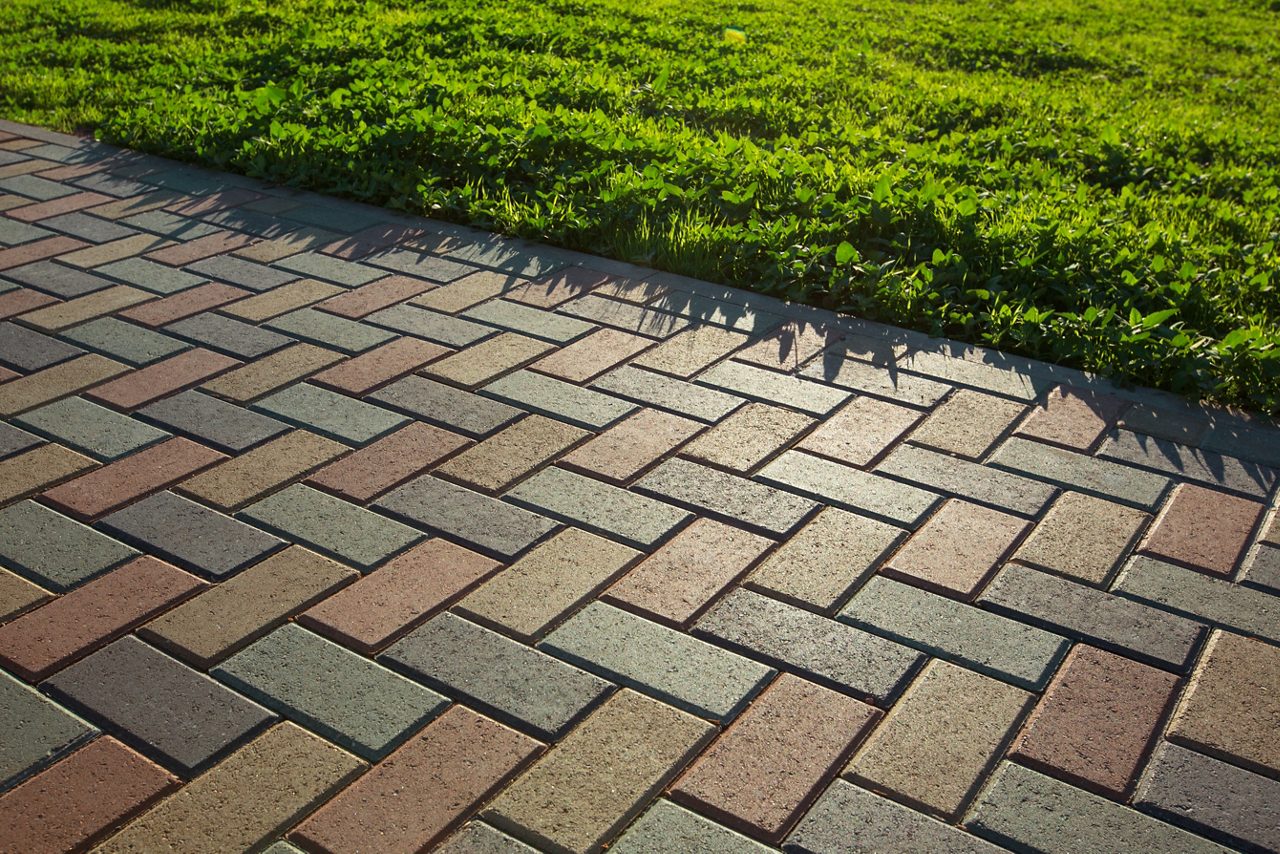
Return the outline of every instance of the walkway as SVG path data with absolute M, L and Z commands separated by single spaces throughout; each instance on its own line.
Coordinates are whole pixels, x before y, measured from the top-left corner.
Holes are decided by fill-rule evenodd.
M 0 851 L 325 851 L 574 852 L 943 851 L 1206 851 L 1280 848 L 1280 531 L 1274 516 L 1280 431 L 1257 419 L 1197 408 L 1153 391 L 1125 391 L 1070 371 L 635 267 L 205 171 L 30 128 L 0 123 L 0 742 Z

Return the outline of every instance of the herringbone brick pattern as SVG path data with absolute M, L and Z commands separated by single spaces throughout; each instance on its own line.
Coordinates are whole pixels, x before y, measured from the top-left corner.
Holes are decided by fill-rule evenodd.
M 1280 431 L 1263 421 L 1117 387 L 1081 374 L 652 271 L 217 174 L 15 125 L 2 126 L 0 193 L 0 850 L 7 851 L 671 851 L 1201 851 L 1280 848 L 1280 527 L 1275 510 Z

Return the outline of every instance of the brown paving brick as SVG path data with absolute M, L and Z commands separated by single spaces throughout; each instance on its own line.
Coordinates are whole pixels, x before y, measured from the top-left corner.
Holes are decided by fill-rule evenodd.
M 915 533 L 889 561 L 882 573 L 953 597 L 970 600 L 981 588 L 1030 525 L 1023 519 L 957 499 L 949 501 Z
M 617 484 L 627 481 L 683 443 L 705 426 L 682 417 L 650 409 L 642 409 L 571 452 L 560 462 L 572 468 L 598 475 Z
M 348 451 L 347 446 L 302 430 L 295 430 L 227 460 L 181 483 L 178 490 L 224 511 L 235 510 L 297 479 Z
M 1101 434 L 1111 427 L 1128 404 L 1121 399 L 1060 385 L 1052 391 L 1042 407 L 1036 407 L 1017 430 L 1019 435 L 1079 450 L 1088 450 Z
M 1126 556 L 1150 517 L 1142 511 L 1102 499 L 1073 492 L 1064 492 L 1015 553 L 1017 560 L 1032 566 L 1079 579 L 1094 585 L 1103 584 Z
M 783 325 L 733 355 L 733 359 L 775 369 L 794 371 L 820 352 L 840 342 L 845 335 L 837 327 L 815 324 L 802 321 L 795 321 Z
M 415 422 L 323 468 L 308 478 L 307 482 L 352 501 L 365 504 L 376 496 L 416 475 L 445 457 L 468 444 L 469 440 L 443 429 L 420 422 Z
M 25 288 L 17 288 L 0 294 L 0 320 L 28 312 L 58 302 L 56 298 L 37 291 Z
M 145 257 L 156 262 L 178 267 L 214 256 L 227 253 L 245 246 L 253 242 L 253 238 L 244 234 L 225 231 L 220 231 L 183 243 L 174 245 L 148 253 Z
M 53 236 L 7 249 L 0 249 L 0 271 L 13 268 L 87 247 L 88 243 L 65 236 Z
M 49 600 L 53 595 L 37 585 L 5 569 L 0 568 L 0 622 L 6 621 Z
M 22 321 L 47 331 L 55 331 L 153 299 L 155 295 L 149 292 L 127 286 L 121 285 L 111 287 L 53 305 L 46 306 L 21 315 Z
M 649 347 L 654 341 L 624 331 L 606 328 L 594 331 L 532 364 L 530 368 L 576 383 L 586 382 Z
M 195 287 L 137 307 L 121 312 L 121 316 L 154 328 L 180 320 L 251 295 L 250 291 L 219 283 L 210 283 Z
M 608 274 L 582 267 L 569 267 L 554 273 L 514 287 L 505 294 L 505 298 L 546 309 L 551 309 L 566 301 L 589 292 L 595 288 L 608 282 L 612 277 Z
M 967 389 L 959 389 L 933 411 L 925 421 L 911 433 L 910 441 L 974 460 L 983 457 L 1005 431 L 1026 410 L 1024 405 L 1002 398 Z
M 31 494 L 86 470 L 94 468 L 98 463 L 57 444 L 50 443 L 0 461 L 0 503 L 5 503 Z
M 615 583 L 602 598 L 671 624 L 686 627 L 724 590 L 746 571 L 749 566 L 774 544 L 772 540 L 705 518 L 695 521 Z
M 331 795 L 365 767 L 362 761 L 291 723 L 282 723 L 266 731 L 131 823 L 96 850 L 95 854 L 223 854 L 234 851 L 258 850 Z
M 450 352 L 446 347 L 412 337 L 402 337 L 391 341 L 318 373 L 312 380 L 318 384 L 357 395 L 362 395 L 415 370 L 428 362 Z
M 855 398 L 831 416 L 798 444 L 799 448 L 855 466 L 866 466 L 879 456 L 901 436 L 911 429 L 921 416 L 917 411 L 865 396 Z
M 326 300 L 316 307 L 325 311 L 353 319 L 362 318 L 373 312 L 404 301 L 430 290 L 437 286 L 428 281 L 407 276 L 393 275 L 378 280 Z
M 138 633 L 202 669 L 206 669 L 282 624 L 290 617 L 356 578 L 359 572 L 295 545 L 265 559 L 154 620 Z
M 437 468 L 436 473 L 486 492 L 495 493 L 503 491 L 514 482 L 557 457 L 591 434 L 587 431 L 560 421 L 534 414 L 526 417 L 455 456 Z
M 91 192 L 82 192 L 35 204 L 12 209 L 6 212 L 7 217 L 26 222 L 34 222 L 58 215 L 82 210 L 100 204 L 112 201 L 111 197 Z
M 1010 753 L 1021 763 L 1109 797 L 1122 800 L 1135 782 L 1143 759 L 1172 700 L 1178 681 L 1175 675 L 1080 643 L 1072 649 L 1013 745 Z
M 534 548 L 519 560 L 471 593 L 456 606 L 457 610 L 525 641 L 539 637 L 570 610 L 590 598 L 620 575 L 639 553 L 627 547 L 575 528 L 568 528 Z
M 625 689 L 609 698 L 521 777 L 503 791 L 484 812 L 484 820 L 524 840 L 545 849 L 576 854 L 596 852 L 634 817 L 715 733 L 714 726 L 664 704 Z
M 7 667 L 30 681 L 38 681 L 110 642 L 150 617 L 189 597 L 205 586 L 200 580 L 168 564 L 148 556 L 142 556 L 69 592 L 57 599 L 11 622 L 0 628 L 0 659 Z
M 908 532 L 888 524 L 828 506 L 788 539 L 751 573 L 746 583 L 749 587 L 793 603 L 830 613 L 858 586 L 877 569 L 880 562 Z
M 701 326 L 677 334 L 633 360 L 632 364 L 686 379 L 724 358 L 747 342 L 748 338 L 741 333 L 715 326 Z
M 219 376 L 203 384 L 203 389 L 224 398 L 240 403 L 248 402 L 286 385 L 292 384 L 341 361 L 344 357 L 341 353 L 306 343 L 298 343 L 255 360 Z
M 499 788 L 542 752 L 543 745 L 533 739 L 456 704 L 381 763 L 318 810 L 290 836 L 310 850 L 326 852 L 366 852 L 374 839 L 378 852 L 411 854 L 428 849 L 457 827 Z
M 737 472 L 746 473 L 788 447 L 794 438 L 817 422 L 812 418 L 797 412 L 761 403 L 749 403 L 733 412 L 719 423 L 697 437 L 682 449 L 682 455 Z
M 252 322 L 258 323 L 289 311 L 310 305 L 345 291 L 340 287 L 311 279 L 300 279 L 237 302 L 224 309 L 223 313 Z
M 447 285 L 434 289 L 412 299 L 410 303 L 446 313 L 457 313 L 500 294 L 524 282 L 520 277 L 491 271 L 477 271 Z
M 437 613 L 501 568 L 498 562 L 438 538 L 429 540 L 396 557 L 373 572 L 316 605 L 299 617 L 299 621 L 365 654 L 372 654 Z
M 96 354 L 87 354 L 35 372 L 0 385 L 0 416 L 11 416 L 44 404 L 76 393 L 129 370 L 127 366 Z
M 199 348 L 194 348 L 137 370 L 94 389 L 87 395 L 94 399 L 123 410 L 133 410 L 149 402 L 195 385 L 212 376 L 240 365 L 240 362 L 227 356 Z
M 706 750 L 672 788 L 673 798 L 719 821 L 776 844 L 847 757 L 849 752 L 882 713 L 873 707 L 790 674 L 783 674 Z
M 59 261 L 81 269 L 93 268 L 114 261 L 135 256 L 150 251 L 173 245 L 171 241 L 150 234 L 139 234 L 92 246 L 60 256 Z
M 469 388 L 476 387 L 522 366 L 548 352 L 555 349 L 554 345 L 515 333 L 509 332 L 498 335 L 434 362 L 420 372 L 425 375 L 436 377 Z
M 1257 640 L 1218 630 L 1213 633 L 1169 727 L 1169 738 L 1200 751 L 1272 777 L 1280 777 L 1280 710 L 1280 648 Z
M 930 661 L 849 764 L 846 773 L 871 788 L 948 819 L 956 816 L 977 790 L 989 768 L 999 759 L 1000 751 L 1033 696 L 1017 688 L 937 659 Z
M 59 854 L 70 851 L 81 851 L 179 785 L 177 778 L 109 736 L 102 736 L 0 797 L 0 853 L 9 854 Z
M 183 438 L 173 438 L 78 477 L 46 492 L 44 496 L 49 503 L 80 519 L 94 518 L 178 481 L 197 471 L 225 458 L 223 454 Z
M 1140 548 L 1142 552 L 1182 564 L 1213 575 L 1228 577 L 1240 561 L 1253 530 L 1265 508 L 1258 502 L 1191 484 L 1181 484 L 1174 491 Z

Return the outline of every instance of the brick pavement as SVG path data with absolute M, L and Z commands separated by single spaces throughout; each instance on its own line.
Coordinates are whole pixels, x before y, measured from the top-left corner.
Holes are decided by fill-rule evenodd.
M 1280 515 L 1280 430 L 1258 417 L 1206 408 L 1063 369 L 632 266 L 211 172 L 3 122 L 0 129 L 0 531 L 0 851 L 660 851 L 1280 850 Z

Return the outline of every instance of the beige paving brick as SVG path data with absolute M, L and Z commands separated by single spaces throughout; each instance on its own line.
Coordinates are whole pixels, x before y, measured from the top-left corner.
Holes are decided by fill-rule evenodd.
M 251 401 L 272 391 L 306 378 L 343 360 L 343 354 L 307 343 L 298 343 L 249 363 L 219 376 L 203 385 L 203 389 L 224 398 L 240 403 Z
M 642 409 L 566 455 L 561 462 L 568 467 L 597 475 L 616 483 L 628 481 L 703 429 L 704 425 L 682 417 L 652 409 Z
M 910 441 L 975 460 L 984 456 L 1009 427 L 1027 409 L 1024 405 L 1007 399 L 967 389 L 960 389 L 950 396 L 930 414 L 928 418 L 910 434 Z
M 945 503 L 897 552 L 882 571 L 886 575 L 925 587 L 938 593 L 968 600 L 975 596 L 1030 525 L 1026 520 L 988 508 L 957 499 Z
M 1138 536 L 1150 520 L 1150 516 L 1142 511 L 1102 499 L 1073 492 L 1064 492 L 1015 553 L 1015 558 L 1021 562 L 1095 585 L 1104 584 L 1131 549 Z
M 812 418 L 800 413 L 762 403 L 750 403 L 736 410 L 719 423 L 695 438 L 681 450 L 682 455 L 707 463 L 743 473 L 753 470 L 773 456 L 786 449 L 797 436 L 817 422 Z
M 0 503 L 23 497 L 97 466 L 96 462 L 57 444 L 49 443 L 15 456 L 0 460 Z
M 730 354 L 748 341 L 747 335 L 715 326 L 702 326 L 677 334 L 633 360 L 632 364 L 687 379 Z
M 60 303 L 44 307 L 20 316 L 28 324 L 47 331 L 55 331 L 153 299 L 155 295 L 149 292 L 127 286 L 122 285 L 112 287 Z
M 0 416 L 8 417 L 72 394 L 95 385 L 129 370 L 128 366 L 95 354 L 87 354 L 9 381 L 0 386 Z
M 350 450 L 347 446 L 302 430 L 295 430 L 221 463 L 183 482 L 178 490 L 226 512 L 237 509 L 301 477 Z
M 515 481 L 557 457 L 591 434 L 587 431 L 560 421 L 534 414 L 528 416 L 448 460 L 436 469 L 438 474 L 489 493 L 501 492 Z
M 25 288 L 17 288 L 0 294 L 0 320 L 26 313 L 45 306 L 60 302 L 56 298 L 34 290 Z
M 0 568 L 0 622 L 6 621 L 52 598 L 53 594 L 6 569 Z
M 410 300 L 411 304 L 418 305 L 442 312 L 456 313 L 496 296 L 516 286 L 525 280 L 518 277 L 490 271 L 478 271 L 449 284 L 432 290 Z
M 257 323 L 298 308 L 304 307 L 344 292 L 344 288 L 310 279 L 300 279 L 235 303 L 223 309 L 223 313 Z
M 599 329 L 544 357 L 531 365 L 532 369 L 576 383 L 582 383 L 595 378 L 609 369 L 641 352 L 654 343 L 651 339 L 614 329 Z
M 882 454 L 920 419 L 920 412 L 864 396 L 854 399 L 828 418 L 798 444 L 799 448 L 852 465 L 865 467 Z
M 420 372 L 469 388 L 474 388 L 523 365 L 556 348 L 549 343 L 511 332 L 507 332 L 486 340 L 432 363 Z
M 172 242 L 153 235 L 140 234 L 122 238 L 102 244 L 85 248 L 59 257 L 59 261 L 83 269 L 94 268 L 111 262 L 172 246 Z

